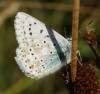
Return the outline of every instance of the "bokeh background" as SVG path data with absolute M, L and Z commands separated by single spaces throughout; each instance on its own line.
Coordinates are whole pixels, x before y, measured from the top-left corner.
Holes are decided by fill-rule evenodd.
M 71 35 L 72 25 L 72 9 L 73 1 L 71 0 L 0 0 L 0 94 L 68 94 L 68 91 L 65 86 L 60 76 L 60 70 L 57 72 L 41 79 L 39 80 L 29 78 L 24 75 L 19 68 L 16 63 L 14 59 L 15 55 L 16 57 L 15 51 L 18 46 L 16 39 L 14 27 L 14 22 L 15 16 L 20 10 L 20 12 L 24 12 L 31 15 L 35 17 L 46 24 L 48 26 L 52 28 L 58 32 L 63 36 L 65 37 L 64 31 L 64 27 L 66 27 L 66 32 L 68 37 L 72 36 Z M 97 35 L 98 45 L 98 49 L 100 45 L 100 0 L 80 0 L 80 11 L 79 26 L 79 30 L 83 28 L 88 25 L 89 22 L 93 21 L 89 26 L 89 27 L 94 28 Z M 88 45 L 87 45 L 83 39 L 79 37 L 78 46 L 78 48 L 80 51 L 83 61 L 87 63 L 89 63 L 92 61 L 87 57 L 93 55 L 94 56 L 93 52 L 92 51 Z M 100 78 L 100 71 L 96 68 L 95 69 L 97 74 Z

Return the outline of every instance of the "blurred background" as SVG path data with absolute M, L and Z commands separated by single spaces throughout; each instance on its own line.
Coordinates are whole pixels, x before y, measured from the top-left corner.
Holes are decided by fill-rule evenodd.
M 14 22 L 15 16 L 17 13 L 18 12 L 24 12 L 32 16 L 33 16 L 43 22 L 48 26 L 52 28 L 58 32 L 63 36 L 65 37 L 64 31 L 64 27 L 66 27 L 66 32 L 68 37 L 72 36 L 71 35 L 72 25 L 72 9 L 73 1 L 71 0 L 0 0 L 0 94 L 68 94 L 68 92 L 60 76 L 60 70 L 57 72 L 53 74 L 43 78 L 39 80 L 32 79 L 27 77 L 22 73 L 14 59 L 15 55 L 15 51 L 18 46 L 16 39 L 14 27 Z M 98 49 L 100 45 L 100 0 L 81 0 L 80 5 L 80 12 L 79 27 L 79 31 L 82 27 L 83 28 L 88 25 L 89 22 L 94 21 L 88 26 L 94 28 L 97 35 L 98 45 Z M 93 55 L 94 56 L 93 52 L 92 51 L 89 46 L 85 43 L 83 39 L 79 37 L 78 46 L 78 48 L 80 51 L 83 61 L 87 63 L 89 63 L 92 61 L 87 57 Z M 97 74 L 100 78 L 100 72 L 99 70 L 95 68 Z

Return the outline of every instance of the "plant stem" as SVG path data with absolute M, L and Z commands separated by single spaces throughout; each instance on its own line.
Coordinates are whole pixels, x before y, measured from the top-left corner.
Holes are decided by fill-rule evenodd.
M 73 15 L 72 28 L 72 56 L 71 69 L 71 76 L 72 82 L 75 82 L 76 73 L 77 65 L 77 48 L 78 34 L 78 29 L 79 15 L 79 6 L 80 0 L 74 0 L 73 3 Z

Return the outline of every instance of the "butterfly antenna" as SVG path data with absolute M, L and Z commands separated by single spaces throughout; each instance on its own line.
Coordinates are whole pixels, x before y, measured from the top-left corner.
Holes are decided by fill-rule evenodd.
M 66 32 L 66 28 L 64 27 L 65 38 L 67 38 Z
M 69 74 L 68 69 L 66 64 L 65 68 L 66 66 L 66 71 L 68 78 L 69 76 Z
M 93 22 L 93 20 L 89 22 L 86 26 L 79 30 L 79 32 L 83 30 L 84 29 Z
M 90 25 L 93 21 L 93 20 L 89 22 L 88 25 Z
M 79 50 L 77 50 L 77 60 L 81 65 L 82 60 L 81 55 Z

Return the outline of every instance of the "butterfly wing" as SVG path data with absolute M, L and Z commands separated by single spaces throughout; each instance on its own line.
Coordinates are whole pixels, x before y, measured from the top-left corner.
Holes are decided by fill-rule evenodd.
M 16 55 L 15 59 L 21 70 L 28 76 L 32 78 L 40 78 L 44 76 L 54 72 L 58 70 L 60 68 L 65 64 L 70 63 L 71 59 L 71 43 L 68 41 L 63 37 L 59 34 L 53 30 L 46 26 L 44 26 L 46 25 L 35 18 L 27 14 L 22 12 L 18 12 L 16 16 L 16 18 L 14 22 L 15 30 L 16 34 L 16 38 L 18 42 L 19 46 L 16 50 Z

